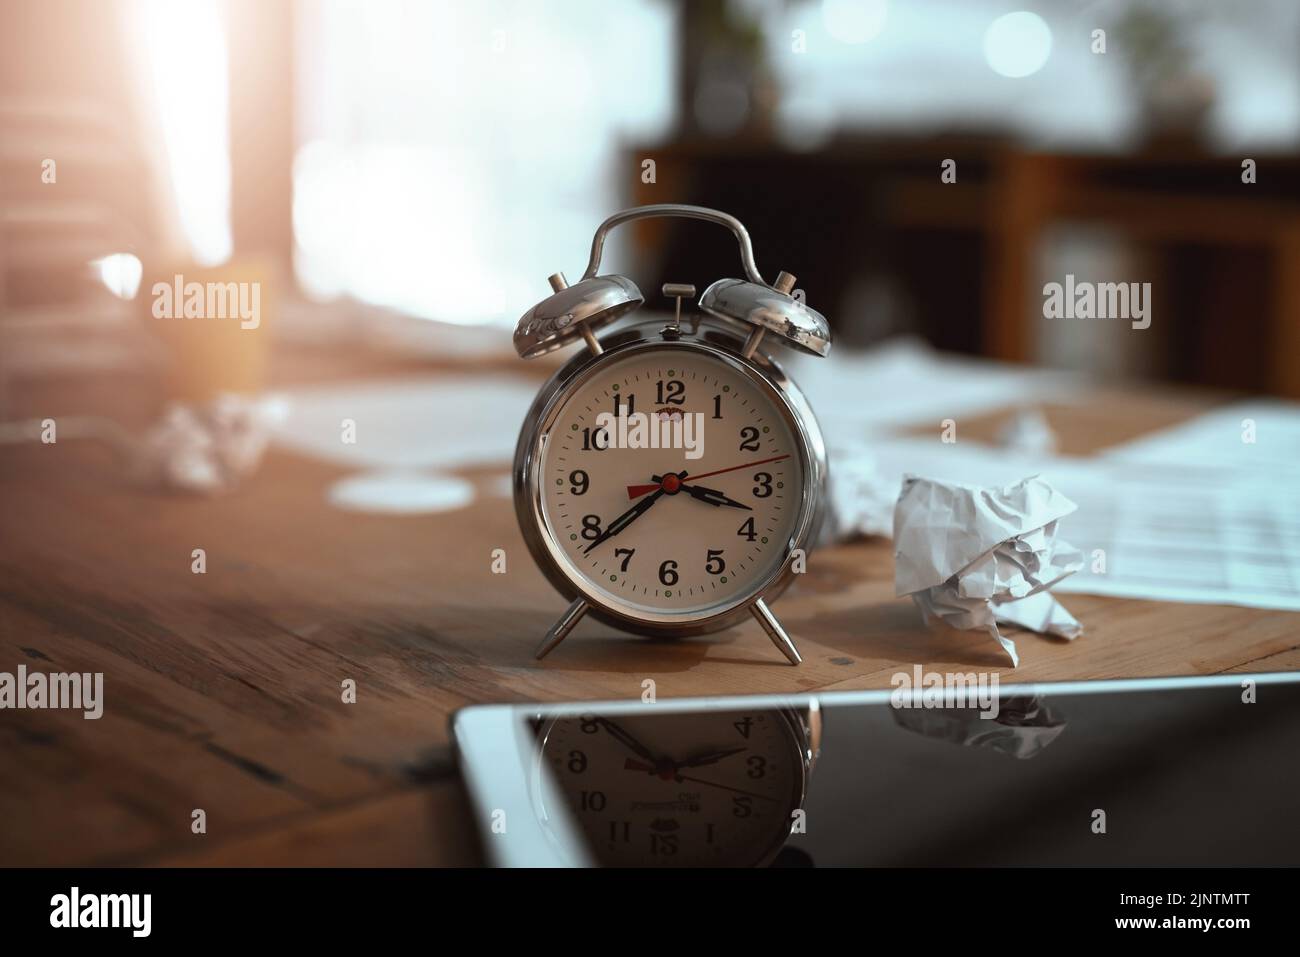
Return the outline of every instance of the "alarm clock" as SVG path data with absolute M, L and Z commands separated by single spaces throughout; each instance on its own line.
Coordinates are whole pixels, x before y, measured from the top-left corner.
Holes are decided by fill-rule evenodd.
M 792 665 L 801 662 L 795 644 L 770 609 L 771 602 L 787 587 L 820 528 L 828 472 L 822 431 L 805 397 L 767 352 L 778 345 L 825 357 L 832 343 L 827 319 L 792 295 L 795 277 L 782 271 L 771 285 L 760 276 L 745 226 L 728 214 L 700 207 L 666 204 L 632 208 L 609 217 L 595 232 L 586 272 L 571 286 L 560 272 L 550 277 L 553 294 L 522 315 L 514 334 L 515 350 L 526 360 L 579 342 L 586 347 L 544 383 L 522 426 L 513 466 L 514 504 L 529 553 L 558 592 L 571 603 L 536 650 L 539 660 L 555 648 L 586 614 L 631 633 L 659 637 L 686 636 L 718 631 L 752 615 Z M 699 298 L 698 312 L 683 317 L 683 302 L 696 294 L 689 285 L 667 284 L 663 293 L 676 301 L 672 319 L 655 321 L 633 316 L 645 299 L 626 276 L 597 274 L 606 237 L 619 224 L 652 217 L 686 217 L 727 226 L 737 239 L 745 278 L 716 280 Z M 627 321 L 598 338 L 596 332 L 622 318 Z
M 820 750 L 821 714 L 816 700 L 807 707 L 569 715 L 553 718 L 540 724 L 531 793 L 534 811 L 547 831 L 556 809 L 547 806 L 547 793 L 562 796 L 570 818 L 579 828 L 595 861 L 603 866 L 760 866 L 770 862 L 790 836 L 797 811 L 803 808 L 811 775 Z M 551 793 L 539 786 L 545 778 L 557 786 Z

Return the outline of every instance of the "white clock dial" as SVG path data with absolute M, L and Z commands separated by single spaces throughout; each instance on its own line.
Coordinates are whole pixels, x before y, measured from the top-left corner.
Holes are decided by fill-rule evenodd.
M 804 791 L 804 767 L 798 735 L 781 714 L 772 711 L 603 716 L 595 715 L 557 719 L 545 731 L 541 758 L 565 798 L 597 861 L 606 866 L 750 866 L 767 858 L 787 839 Z
M 767 584 L 785 562 L 789 542 L 800 521 L 803 498 L 801 450 L 778 398 L 752 377 L 701 350 L 667 346 L 631 352 L 600 367 L 564 400 L 543 439 L 538 476 L 542 516 L 571 573 L 630 610 L 700 617 L 735 605 Z M 634 427 L 637 415 L 671 441 L 675 417 L 681 445 L 695 439 L 695 448 L 642 448 L 648 433 L 610 433 L 600 415 L 617 411 Z

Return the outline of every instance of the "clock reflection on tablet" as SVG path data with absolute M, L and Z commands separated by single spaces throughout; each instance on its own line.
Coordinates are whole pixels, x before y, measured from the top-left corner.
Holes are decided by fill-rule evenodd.
M 750 866 L 770 863 L 794 829 L 799 831 L 809 775 L 817 752 L 820 722 L 817 708 L 798 711 L 786 709 L 616 715 L 585 714 L 551 719 L 540 725 L 536 775 L 548 775 L 587 841 L 592 856 L 605 866 Z M 540 789 L 534 792 L 543 822 L 552 814 Z

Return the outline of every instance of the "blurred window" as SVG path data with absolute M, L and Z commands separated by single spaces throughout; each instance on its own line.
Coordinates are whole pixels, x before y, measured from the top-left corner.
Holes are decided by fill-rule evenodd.
M 527 307 L 547 294 L 546 276 L 558 270 L 580 273 L 595 227 L 627 195 L 640 171 L 639 159 L 620 156 L 620 142 L 663 137 L 672 118 L 674 6 L 655 0 L 573 0 L 556 4 L 491 1 L 453 3 L 301 0 L 299 7 L 299 146 L 294 171 L 295 268 L 304 290 L 320 299 L 345 294 L 421 316 L 459 323 L 513 323 Z
M 1300 139 L 1300 5 L 1293 0 L 1108 0 L 1039 0 L 808 0 L 800 3 L 742 0 L 763 24 L 782 93 L 778 130 L 789 145 L 812 150 L 840 127 L 925 133 L 941 130 L 1004 131 L 1042 148 L 1124 149 L 1151 126 L 1150 110 L 1207 110 L 1205 125 L 1209 146 L 1225 151 L 1246 146 L 1293 147 Z M 1093 53 L 1095 29 L 1105 29 L 1106 53 Z

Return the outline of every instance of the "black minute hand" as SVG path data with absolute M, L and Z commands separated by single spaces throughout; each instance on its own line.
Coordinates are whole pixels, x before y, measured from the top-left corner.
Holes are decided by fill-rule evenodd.
M 604 531 L 588 544 L 584 550 L 584 554 L 588 553 L 603 542 L 618 534 L 652 506 L 657 500 L 665 494 L 661 487 L 658 491 L 644 498 L 631 508 L 610 522 Z

